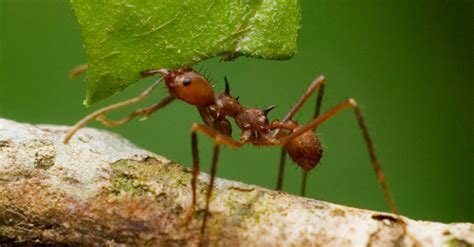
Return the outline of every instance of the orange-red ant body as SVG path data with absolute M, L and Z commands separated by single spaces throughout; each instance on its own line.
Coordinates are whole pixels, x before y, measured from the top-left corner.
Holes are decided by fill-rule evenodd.
M 206 203 L 201 230 L 202 237 L 206 228 L 209 209 L 209 205 L 215 177 L 220 145 L 224 145 L 236 148 L 249 144 L 260 146 L 282 146 L 277 190 L 281 190 L 286 152 L 304 171 L 301 194 L 305 194 L 306 174 L 319 163 L 323 153 L 321 144 L 314 132 L 317 126 L 344 109 L 353 108 L 358 123 L 367 146 L 372 165 L 378 181 L 382 188 L 386 200 L 392 212 L 398 214 L 381 169 L 359 107 L 354 99 L 348 99 L 335 106 L 323 114 L 319 115 L 324 89 L 325 78 L 321 76 L 312 82 L 307 90 L 282 120 L 268 121 L 267 114 L 274 106 L 264 109 L 246 108 L 239 103 L 238 99 L 231 96 L 228 82 L 225 79 L 225 91 L 221 93 L 215 93 L 212 86 L 204 76 L 189 68 L 181 68 L 170 71 L 165 69 L 146 71 L 141 74 L 145 77 L 160 74 L 162 78 L 150 86 L 138 97 L 103 108 L 87 116 L 72 127 L 64 140 L 66 144 L 74 134 L 88 122 L 95 119 L 108 126 L 117 126 L 123 124 L 140 115 L 145 117 L 170 103 L 175 99 L 179 99 L 197 107 L 204 124 L 193 123 L 192 128 L 192 136 L 193 174 L 191 183 L 192 187 L 192 207 L 190 212 L 194 212 L 196 204 L 196 185 L 199 172 L 199 159 L 197 137 L 197 132 L 201 132 L 213 139 L 214 143 L 210 182 L 206 196 Z M 162 101 L 148 107 L 136 110 L 126 117 L 117 121 L 108 120 L 104 114 L 115 109 L 139 102 L 148 96 L 161 80 L 164 80 L 170 94 Z M 301 125 L 291 119 L 305 102 L 319 87 L 313 120 L 309 124 Z M 231 136 L 232 128 L 228 118 L 233 118 L 236 124 L 241 131 L 240 140 L 233 140 Z

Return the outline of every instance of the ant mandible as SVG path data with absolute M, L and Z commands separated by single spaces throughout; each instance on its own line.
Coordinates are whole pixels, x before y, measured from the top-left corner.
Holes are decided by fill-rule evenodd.
M 340 103 L 321 115 L 320 111 L 324 90 L 325 78 L 321 76 L 315 79 L 304 93 L 282 120 L 268 121 L 267 115 L 273 106 L 264 109 L 246 108 L 239 103 L 238 98 L 231 96 L 228 82 L 225 77 L 225 90 L 222 94 L 214 92 L 211 84 L 203 75 L 189 68 L 180 68 L 175 70 L 161 69 L 142 72 L 142 76 L 146 77 L 158 74 L 162 77 L 150 86 L 141 94 L 137 97 L 102 108 L 87 116 L 75 124 L 69 131 L 64 140 L 66 144 L 78 130 L 94 119 L 108 126 L 119 126 L 138 116 L 146 117 L 177 99 L 184 101 L 196 107 L 205 124 L 193 123 L 191 129 L 193 166 L 191 183 L 192 189 L 192 204 L 190 212 L 194 212 L 196 204 L 196 185 L 199 172 L 199 160 L 197 132 L 201 132 L 211 138 L 214 142 L 210 176 L 210 181 L 206 195 L 206 201 L 204 215 L 201 227 L 201 236 L 204 235 L 208 218 L 210 200 L 214 183 L 219 153 L 220 145 L 224 145 L 234 148 L 239 148 L 246 144 L 252 144 L 256 146 L 282 146 L 277 186 L 277 190 L 281 190 L 283 179 L 284 166 L 287 152 L 295 163 L 303 169 L 303 177 L 301 189 L 302 196 L 305 192 L 307 173 L 319 163 L 323 152 L 321 144 L 314 132 L 318 126 L 338 113 L 348 108 L 353 108 L 359 126 L 366 144 L 376 178 L 382 189 L 386 201 L 393 214 L 398 214 L 374 150 L 373 145 L 359 107 L 354 99 L 348 99 Z M 139 109 L 134 111 L 126 117 L 116 121 L 106 118 L 104 114 L 113 110 L 145 100 L 163 79 L 169 91 L 169 95 L 159 102 L 148 107 Z M 313 120 L 304 126 L 291 119 L 305 102 L 318 88 L 318 92 Z M 236 124 L 241 130 L 240 140 L 235 140 L 231 138 L 232 129 L 228 118 L 233 118 Z M 74 76 L 84 71 L 86 67 L 74 72 Z

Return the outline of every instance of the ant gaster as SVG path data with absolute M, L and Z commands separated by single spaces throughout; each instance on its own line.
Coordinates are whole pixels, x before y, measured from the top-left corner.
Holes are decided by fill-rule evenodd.
M 378 161 L 369 135 L 359 107 L 354 99 L 346 100 L 320 115 L 320 111 L 324 88 L 325 78 L 321 76 L 315 79 L 310 85 L 306 91 L 282 120 L 276 120 L 269 122 L 267 114 L 275 107 L 271 106 L 265 109 L 245 108 L 237 99 L 231 95 L 229 85 L 225 77 L 225 91 L 221 93 L 214 92 L 212 86 L 204 76 L 189 68 L 181 68 L 172 70 L 162 69 L 142 72 L 143 77 L 159 74 L 161 78 L 144 91 L 141 95 L 135 98 L 102 108 L 87 116 L 70 129 L 64 140 L 66 144 L 76 132 L 90 121 L 95 119 L 108 126 L 117 126 L 125 123 L 138 116 L 148 117 L 152 113 L 164 107 L 177 98 L 197 107 L 204 124 L 194 123 L 191 129 L 193 168 L 191 184 L 192 190 L 192 205 L 190 211 L 192 216 L 196 205 L 196 187 L 199 170 L 199 160 L 197 132 L 201 132 L 214 140 L 213 154 L 210 175 L 210 183 L 207 191 L 204 215 L 201 227 L 201 237 L 204 236 L 209 212 L 209 205 L 215 178 L 220 145 L 238 148 L 246 144 L 252 144 L 256 146 L 282 146 L 277 186 L 277 190 L 281 190 L 286 153 L 290 155 L 291 159 L 303 169 L 303 180 L 300 193 L 304 196 L 307 175 L 319 162 L 323 153 L 321 144 L 314 132 L 317 126 L 348 107 L 353 109 L 367 147 L 375 175 L 383 191 L 385 199 L 392 212 L 398 214 L 394 203 Z M 106 118 L 104 114 L 113 110 L 139 102 L 146 98 L 160 82 L 164 80 L 170 94 L 161 101 L 148 107 L 136 110 L 123 119 L 115 121 Z M 301 125 L 291 119 L 305 102 L 317 89 L 319 89 L 313 119 L 309 124 Z M 241 132 L 239 141 L 231 138 L 232 129 L 228 118 L 233 118 Z

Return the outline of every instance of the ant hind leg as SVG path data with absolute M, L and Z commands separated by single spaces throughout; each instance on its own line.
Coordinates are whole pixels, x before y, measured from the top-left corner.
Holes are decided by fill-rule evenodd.
M 324 93 L 325 77 L 323 76 L 319 76 L 311 83 L 305 92 L 286 115 L 282 121 L 286 121 L 291 119 L 301 108 L 308 98 L 319 88 L 318 92 L 313 118 L 315 118 L 319 115 L 322 103 Z M 286 157 L 286 148 L 283 146 L 281 150 L 279 170 L 277 181 L 277 185 L 276 190 L 281 191 L 283 183 L 284 172 Z M 301 196 L 305 196 L 307 173 L 303 173 L 302 183 L 300 193 Z M 274 137 L 276 137 L 278 133 L 277 129 L 273 134 Z
M 313 119 L 317 118 L 319 116 L 321 109 L 324 92 L 324 83 L 322 83 L 319 88 L 313 115 Z M 301 185 L 300 194 L 301 196 L 305 196 L 306 192 L 306 186 L 307 182 L 308 172 L 303 171 L 302 178 L 301 182 L 302 181 Z M 315 129 L 312 130 L 315 131 Z
M 276 188 L 277 192 L 282 190 L 284 173 L 285 164 L 286 160 L 287 152 L 285 147 L 284 146 L 281 148 L 280 161 L 278 173 L 277 184 Z
M 309 130 L 314 130 L 318 126 L 338 113 L 348 108 L 352 108 L 354 111 L 358 125 L 362 133 L 363 138 L 366 144 L 367 149 L 371 160 L 372 168 L 376 176 L 376 178 L 383 192 L 385 200 L 390 208 L 391 212 L 398 215 L 398 211 L 395 205 L 394 201 L 390 192 L 384 175 L 382 171 L 374 149 L 372 141 L 370 137 L 364 120 L 360 109 L 356 101 L 351 98 L 335 106 L 320 116 L 312 120 L 309 124 L 302 126 L 297 130 L 290 134 L 279 139 L 281 145 L 285 145 L 295 138 L 299 136 L 305 132 Z

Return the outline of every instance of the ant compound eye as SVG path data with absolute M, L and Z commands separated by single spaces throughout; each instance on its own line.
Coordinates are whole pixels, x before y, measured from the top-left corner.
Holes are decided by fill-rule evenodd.
M 192 80 L 189 78 L 185 78 L 183 81 L 183 85 L 186 86 L 190 85 Z

